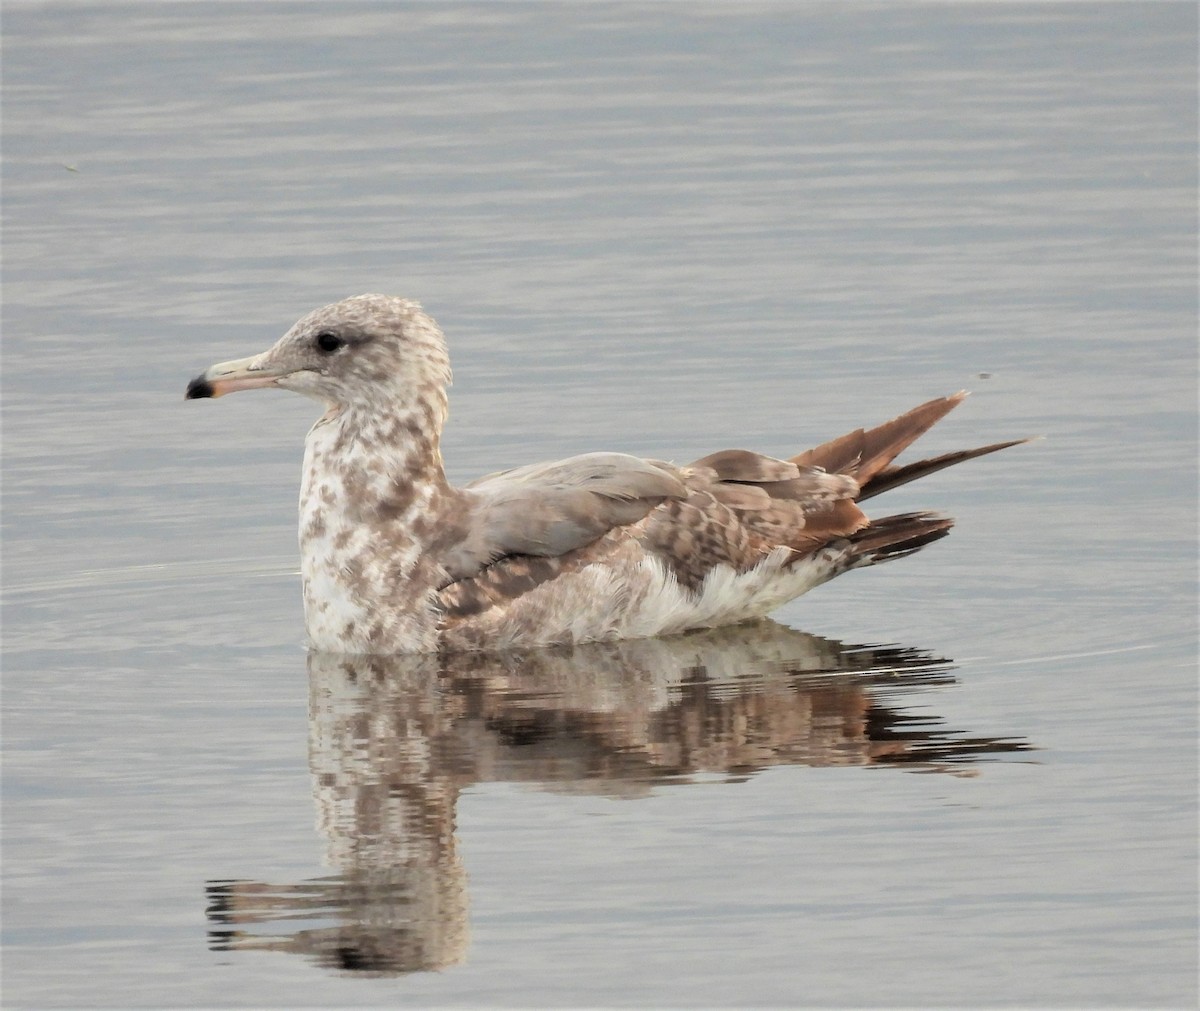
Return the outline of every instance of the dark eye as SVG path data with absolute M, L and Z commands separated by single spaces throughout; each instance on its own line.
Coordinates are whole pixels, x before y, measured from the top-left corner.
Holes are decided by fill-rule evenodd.
M 336 334 L 330 331 L 323 331 L 316 335 L 316 344 L 320 351 L 327 354 L 331 354 L 344 346 L 346 342 Z

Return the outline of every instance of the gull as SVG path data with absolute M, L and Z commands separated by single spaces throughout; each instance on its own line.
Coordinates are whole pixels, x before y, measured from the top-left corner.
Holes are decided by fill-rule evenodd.
M 1028 441 L 1013 440 L 897 465 L 896 456 L 965 398 L 965 391 L 929 401 L 875 428 L 856 430 L 785 460 L 742 449 L 721 450 L 683 466 L 614 452 L 596 452 L 500 471 L 455 488 L 447 479 L 440 450 L 451 373 L 446 342 L 436 322 L 412 299 L 366 293 L 311 311 L 261 355 L 215 364 L 187 385 L 186 399 L 211 398 L 240 390 L 278 388 L 307 395 L 326 409 L 307 435 L 299 505 L 302 590 L 309 649 L 346 655 L 486 651 L 660 635 L 751 621 L 844 572 L 908 555 L 949 533 L 953 519 L 923 510 L 869 520 L 859 505 L 875 495 L 957 463 Z

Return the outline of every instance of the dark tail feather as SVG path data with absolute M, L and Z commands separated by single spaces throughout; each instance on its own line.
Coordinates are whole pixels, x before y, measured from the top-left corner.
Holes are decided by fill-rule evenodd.
M 887 491 L 959 463 L 1031 441 L 1030 439 L 1019 439 L 994 444 L 974 449 L 951 452 L 935 457 L 910 463 L 902 466 L 886 467 L 878 472 L 863 485 L 856 500 L 861 502 Z
M 928 544 L 947 536 L 954 522 L 951 518 L 928 512 L 918 512 L 888 516 L 871 522 L 869 526 L 849 537 L 853 552 L 847 568 L 859 567 L 876 564 L 912 554 Z

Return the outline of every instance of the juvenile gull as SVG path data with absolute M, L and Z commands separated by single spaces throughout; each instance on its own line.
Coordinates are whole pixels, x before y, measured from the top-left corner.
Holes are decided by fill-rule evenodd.
M 300 540 L 305 618 L 310 647 L 321 651 L 379 654 L 509 648 L 657 635 L 752 620 L 847 570 L 907 555 L 947 534 L 954 521 L 926 511 L 868 520 L 857 503 L 942 468 L 1026 441 L 1012 440 L 896 466 L 892 460 L 965 397 L 965 392 L 930 401 L 875 429 L 859 429 L 784 461 L 741 449 L 720 451 L 683 466 L 616 453 L 592 453 L 491 474 L 458 489 L 447 482 L 439 447 L 451 374 L 446 344 L 440 329 L 415 301 L 368 293 L 315 310 L 298 321 L 272 348 L 254 357 L 214 365 L 187 386 L 187 399 L 214 397 L 243 389 L 277 387 L 305 394 L 323 404 L 325 412 L 307 435 L 300 500 Z

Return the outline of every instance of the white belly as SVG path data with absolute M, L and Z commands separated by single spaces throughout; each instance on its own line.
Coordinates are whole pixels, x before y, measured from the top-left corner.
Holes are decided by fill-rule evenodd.
M 780 547 L 753 569 L 740 573 L 727 565 L 714 568 L 697 592 L 681 586 L 663 563 L 651 556 L 642 556 L 627 567 L 600 562 L 539 586 L 501 608 L 492 608 L 443 633 L 443 644 L 450 649 L 504 649 L 621 638 L 642 638 L 700 628 L 734 624 L 765 616 L 781 604 L 826 581 L 834 572 L 844 552 L 835 550 L 822 551 L 794 565 L 785 564 L 791 552 Z

